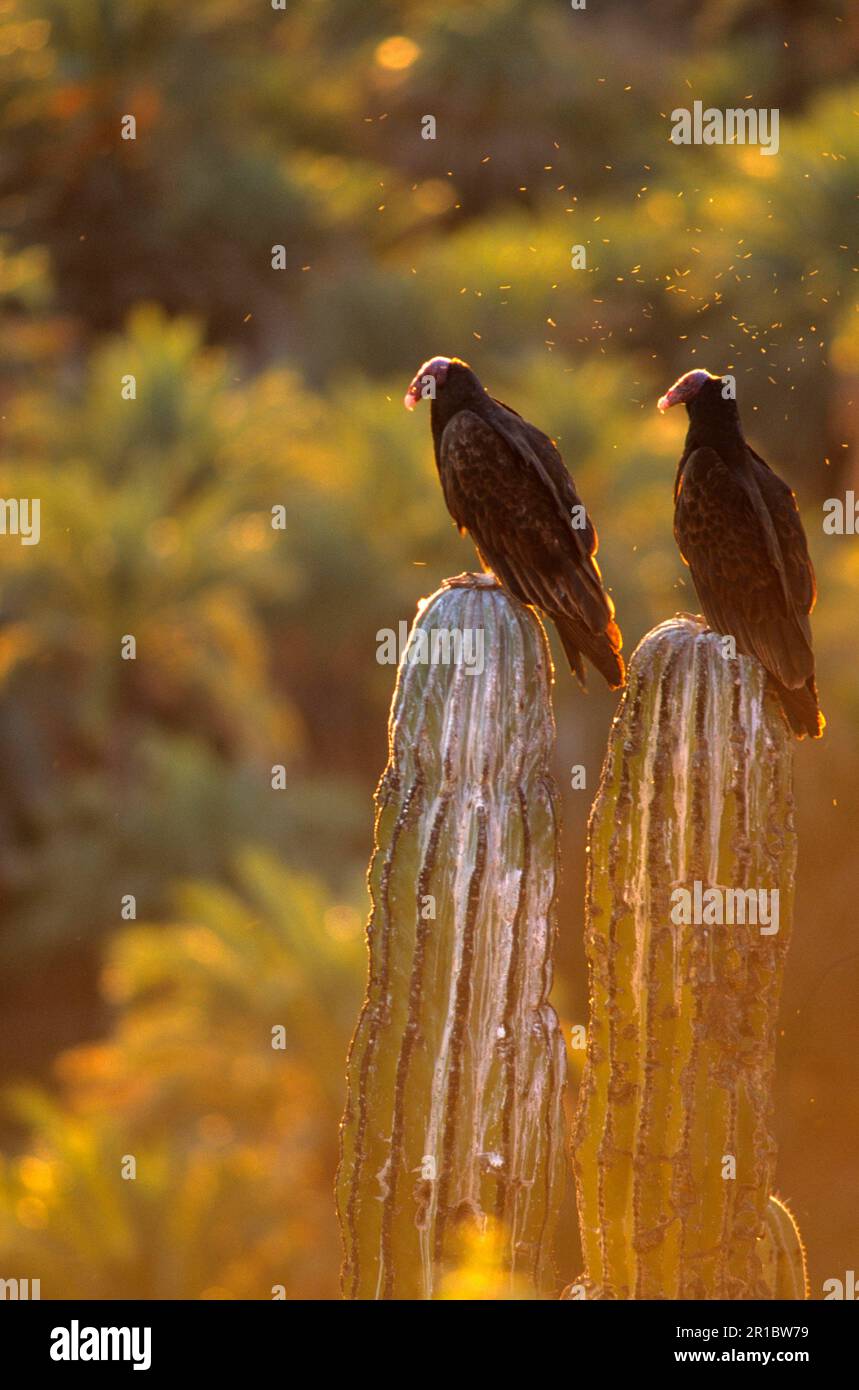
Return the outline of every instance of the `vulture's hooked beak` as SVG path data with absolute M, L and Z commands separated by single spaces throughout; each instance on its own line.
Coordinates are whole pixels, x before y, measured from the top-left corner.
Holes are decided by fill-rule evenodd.
M 670 407 L 679 403 L 682 398 L 677 392 L 677 387 L 672 387 L 669 391 L 660 397 L 657 403 L 657 408 L 661 413 L 665 413 Z
M 403 403 L 405 408 L 410 411 L 414 410 L 421 398 L 420 376 L 416 376 L 410 385 L 403 399 Z

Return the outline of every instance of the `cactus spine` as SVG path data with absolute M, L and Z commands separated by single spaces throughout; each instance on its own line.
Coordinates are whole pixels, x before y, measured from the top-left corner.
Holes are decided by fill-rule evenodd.
M 810 1294 L 805 1248 L 796 1222 L 788 1207 L 775 1196 L 770 1196 L 767 1207 L 763 1238 L 762 1259 L 768 1298 L 777 1300 L 794 1301 L 808 1299 Z
M 565 1054 L 556 1016 L 548 1002 L 558 831 L 556 793 L 547 768 L 555 732 L 550 702 L 551 662 L 544 632 L 535 616 L 483 576 L 465 576 L 448 583 L 425 603 L 415 621 L 399 670 L 389 725 L 389 760 L 376 793 L 375 845 L 370 870 L 369 975 L 367 993 L 349 1054 L 347 1106 L 342 1124 L 337 1200 L 344 1245 L 343 1292 L 351 1298 L 432 1298 L 455 1257 L 462 1218 L 498 1222 L 502 1264 L 510 1291 L 532 1295 L 548 1286 L 553 1222 L 562 1186 L 563 1148 L 561 1103 Z M 444 647 L 470 637 L 473 668 L 439 658 Z M 474 660 L 482 632 L 483 663 Z
M 588 1291 L 599 1298 L 767 1298 L 772 1270 L 766 1217 L 776 1151 L 770 1126 L 777 1011 L 790 928 L 796 848 L 793 821 L 791 741 L 757 662 L 723 656 L 723 639 L 686 617 L 658 625 L 640 644 L 630 665 L 629 685 L 615 720 L 590 823 L 586 944 L 590 976 L 590 1028 L 573 1145 Z M 763 935 L 758 926 L 720 925 L 711 905 L 699 926 L 676 923 L 678 886 L 693 895 L 696 879 L 703 888 L 733 889 L 779 890 L 779 929 Z

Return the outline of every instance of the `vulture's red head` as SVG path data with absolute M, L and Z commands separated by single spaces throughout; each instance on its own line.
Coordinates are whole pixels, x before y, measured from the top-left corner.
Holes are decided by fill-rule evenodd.
M 717 389 L 720 397 L 724 378 L 712 374 L 704 369 L 694 369 L 681 376 L 674 384 L 658 401 L 658 409 L 663 413 L 672 406 L 683 403 L 688 404 L 698 398 L 703 390 L 708 397 Z
M 420 400 L 428 398 L 434 399 L 439 389 L 446 383 L 450 367 L 459 360 L 441 356 L 436 356 L 429 359 L 421 366 L 411 382 L 404 398 L 405 409 L 413 410 Z

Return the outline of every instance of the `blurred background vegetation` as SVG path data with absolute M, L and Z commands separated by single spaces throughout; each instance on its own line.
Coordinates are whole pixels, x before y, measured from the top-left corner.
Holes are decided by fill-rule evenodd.
M 427 414 L 402 411 L 404 386 L 431 353 L 466 356 L 492 390 L 555 436 L 600 529 L 602 564 L 630 650 L 652 624 L 697 603 L 671 539 L 672 487 L 684 422 L 655 413 L 655 397 L 692 365 L 736 373 L 747 434 L 798 491 L 820 580 L 815 642 L 827 737 L 796 752 L 801 876 L 779 1051 L 779 1181 L 809 1244 L 813 1288 L 855 1266 L 859 1247 L 859 956 L 855 941 L 859 789 L 859 539 L 822 535 L 821 502 L 857 487 L 859 12 L 834 0 L 620 0 L 575 12 L 565 1 L 296 0 L 280 12 L 261 0 L 0 0 L 0 496 L 41 498 L 41 543 L 0 538 L 0 947 L 3 1107 L 0 1119 L 0 1277 L 41 1278 L 43 1297 L 271 1297 L 336 1297 L 339 1253 L 331 1196 L 346 1047 L 363 990 L 364 872 L 394 670 L 376 663 L 376 632 L 412 618 L 417 600 L 475 561 L 448 521 L 434 472 Z M 585 823 L 615 699 L 596 687 L 584 698 L 559 667 L 557 768 L 566 820 L 555 1001 L 567 1028 L 587 1016 L 581 937 Z M 780 107 L 781 151 L 670 145 L 670 111 L 698 99 L 716 106 Z M 559 1246 L 559 1287 L 579 1272 L 572 1199 Z M 459 1293 L 492 1291 L 481 1253 Z M 586 764 L 589 791 L 570 791 L 571 764 Z M 119 660 L 123 634 L 137 636 L 137 661 Z M 570 269 L 571 245 L 586 246 L 587 270 Z M 137 921 L 122 921 L 122 895 L 137 896 Z M 122 115 L 136 115 L 137 140 L 120 139 Z M 287 790 L 271 789 L 272 765 L 287 767 Z M 125 1154 L 137 1157 L 137 1181 L 120 1179 Z M 437 140 L 421 139 L 423 115 L 436 116 Z M 137 400 L 122 399 L 125 375 L 137 377 Z M 286 247 L 286 269 L 270 268 L 275 244 Z M 271 528 L 272 507 L 286 507 L 286 529 Z

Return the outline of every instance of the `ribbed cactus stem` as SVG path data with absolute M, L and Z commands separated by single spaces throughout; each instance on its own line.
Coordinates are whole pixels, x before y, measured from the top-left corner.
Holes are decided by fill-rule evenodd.
M 776 1022 L 791 921 L 796 848 L 793 820 L 791 740 L 757 661 L 730 656 L 725 639 L 685 616 L 661 624 L 643 639 L 630 663 L 629 684 L 614 723 L 590 824 L 586 944 L 590 975 L 590 1027 L 573 1147 L 588 1287 L 598 1296 L 628 1299 L 752 1298 L 769 1296 L 761 1252 L 775 1160 L 771 1121 Z M 771 930 L 775 904 L 771 890 L 778 890 L 778 930 Z M 750 890 L 755 890 L 756 924 L 751 924 Z
M 481 575 L 448 581 L 419 611 L 400 665 L 389 725 L 389 760 L 376 793 L 375 846 L 370 868 L 369 976 L 367 994 L 350 1050 L 337 1196 L 344 1245 L 343 1292 L 351 1298 L 433 1298 L 457 1256 L 463 1220 L 498 1223 L 500 1258 L 511 1292 L 534 1295 L 550 1282 L 552 1229 L 562 1186 L 564 1050 L 556 1015 L 548 1003 L 558 836 L 556 793 L 548 768 L 555 733 L 550 701 L 551 659 L 538 618 Z M 460 634 L 471 662 L 444 659 L 439 633 Z

